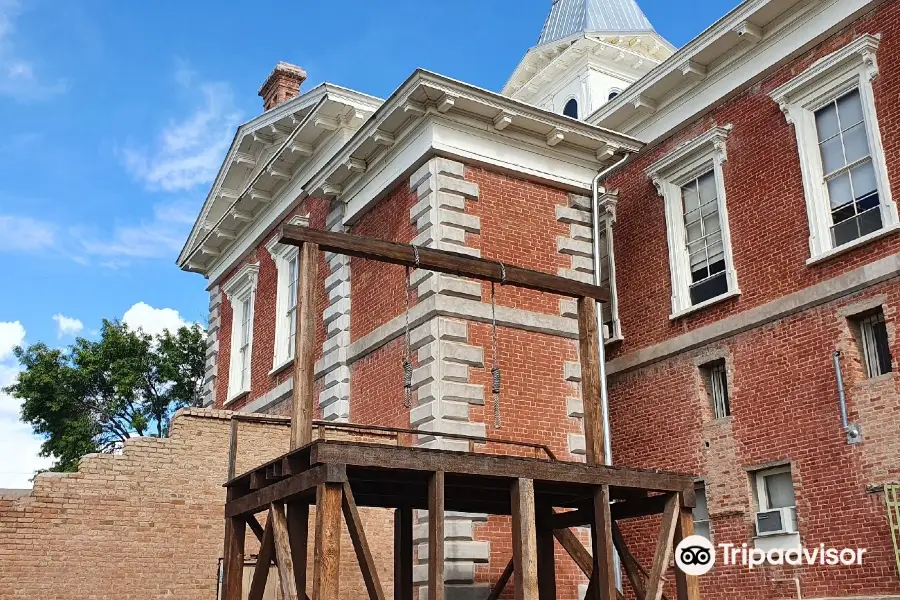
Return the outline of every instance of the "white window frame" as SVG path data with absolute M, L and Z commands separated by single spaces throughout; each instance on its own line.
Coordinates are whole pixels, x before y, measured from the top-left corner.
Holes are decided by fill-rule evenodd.
M 231 304 L 232 310 L 232 328 L 231 333 L 228 390 L 226 403 L 232 402 L 239 397 L 249 392 L 252 378 L 253 337 L 256 289 L 258 280 L 259 267 L 258 263 L 247 263 L 223 286 L 223 291 Z M 250 315 L 249 338 L 246 342 L 249 361 L 246 382 L 241 382 L 241 357 L 239 349 L 246 344 L 242 337 L 242 320 L 243 308 L 245 304 L 249 304 Z
M 785 473 L 792 474 L 792 470 L 791 465 L 784 465 L 782 466 L 756 471 L 754 473 L 756 484 L 757 502 L 758 512 L 763 512 L 771 510 L 776 510 L 768 505 L 768 499 L 766 493 L 766 488 L 765 477 Z M 796 507 L 796 496 L 795 501 L 794 507 Z
M 818 60 L 800 74 L 771 93 L 770 97 L 779 105 L 789 123 L 795 127 L 810 234 L 809 240 L 810 254 L 807 264 L 817 263 L 900 229 L 897 208 L 892 198 L 871 82 L 879 75 L 876 56 L 881 36 L 863 35 L 837 51 Z M 818 132 L 815 119 L 815 111 L 855 89 L 859 90 L 872 162 L 875 172 L 882 218 L 882 228 L 835 248 L 831 235 L 832 219 L 828 194 L 819 148 Z
M 292 362 L 293 358 L 293 350 L 290 343 L 291 329 L 294 321 L 288 313 L 291 302 L 289 296 L 290 284 L 290 263 L 294 260 L 299 261 L 299 247 L 281 244 L 277 243 L 278 237 L 276 237 L 266 246 L 275 263 L 277 272 L 275 334 L 272 372 L 279 370 Z
M 649 167 L 647 173 L 665 202 L 665 208 L 672 294 L 670 320 L 678 318 L 740 294 L 732 253 L 729 223 L 722 165 L 727 161 L 726 140 L 732 129 L 731 124 L 720 127 L 715 127 L 702 135 L 679 146 Z M 694 179 L 711 171 L 714 171 L 719 207 L 719 216 L 725 263 L 726 293 L 697 304 L 692 304 L 690 295 L 691 271 L 686 242 L 686 235 L 683 211 L 682 186 Z
M 604 342 L 607 344 L 624 340 L 619 317 L 616 283 L 616 273 L 614 247 L 614 226 L 616 221 L 618 198 L 618 191 L 605 191 L 598 196 L 599 217 L 598 230 L 605 236 L 608 256 L 609 271 L 608 275 L 609 279 L 608 284 L 610 292 L 610 298 L 609 303 L 612 326 L 612 331 L 604 331 Z

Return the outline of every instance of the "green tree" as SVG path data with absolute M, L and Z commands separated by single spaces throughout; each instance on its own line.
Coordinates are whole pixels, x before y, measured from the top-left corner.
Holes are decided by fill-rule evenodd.
M 32 426 L 34 432 L 44 438 L 40 454 L 57 459 L 52 471 L 74 471 L 83 454 L 95 452 L 115 452 L 129 437 L 149 435 L 167 436 L 172 414 L 179 408 L 200 405 L 204 368 L 205 336 L 201 326 L 183 327 L 174 333 L 168 331 L 153 337 L 140 330 L 131 330 L 123 323 L 104 320 L 98 341 L 80 338 L 66 349 L 53 349 L 42 343 L 13 350 L 23 369 L 16 382 L 4 390 L 22 401 L 21 419 Z

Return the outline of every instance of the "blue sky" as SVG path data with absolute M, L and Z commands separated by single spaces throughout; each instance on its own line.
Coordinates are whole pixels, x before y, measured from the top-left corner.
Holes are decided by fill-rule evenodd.
M 537 40 L 551 0 L 457 0 L 451 3 L 422 0 L 366 0 L 273 2 L 260 9 L 248 3 L 220 0 L 121 2 L 110 0 L 0 0 L 0 249 L 6 293 L 0 294 L 0 386 L 10 383 L 17 370 L 10 351 L 15 344 L 41 342 L 63 346 L 98 329 L 102 318 L 121 318 L 151 331 L 204 319 L 208 301 L 202 276 L 180 272 L 174 262 L 237 126 L 262 111 L 256 90 L 279 59 L 303 66 L 309 74 L 306 90 L 324 80 L 386 98 L 417 66 L 499 91 L 528 47 Z M 660 33 L 678 47 L 684 44 L 736 5 L 738 0 L 640 0 L 640 5 Z M 27 487 L 31 471 L 45 463 L 35 458 L 38 442 L 17 422 L 18 403 L 0 393 L 0 487 Z

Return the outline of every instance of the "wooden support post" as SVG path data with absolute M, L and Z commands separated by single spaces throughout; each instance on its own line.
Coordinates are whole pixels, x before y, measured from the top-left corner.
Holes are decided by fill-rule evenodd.
M 511 485 L 512 538 L 515 584 L 515 600 L 538 600 L 538 581 L 535 513 L 534 485 L 531 479 L 518 479 Z
M 288 530 L 296 587 L 301 600 L 306 597 L 309 529 L 309 505 L 304 502 L 292 502 L 287 505 L 287 518 Z
M 279 503 L 273 503 L 270 508 L 269 517 L 272 524 L 274 539 L 276 561 L 284 600 L 300 600 L 296 584 L 295 575 L 284 505 Z
M 341 522 L 343 487 L 342 483 L 323 483 L 317 490 L 315 547 L 313 593 L 312 600 L 338 600 L 340 588 L 339 581 Z
M 615 600 L 616 596 L 615 555 L 612 536 L 612 520 L 610 512 L 609 485 L 602 485 L 594 488 L 594 521 L 592 531 L 594 566 L 597 600 Z
M 699 578 L 696 576 L 691 576 L 676 568 L 675 571 L 675 577 L 677 596 L 677 600 L 700 600 L 700 589 Z M 676 524 L 673 545 L 677 546 L 680 541 L 694 534 L 694 527 L 693 516 L 691 508 L 684 506 L 683 502 L 679 502 L 679 513 Z
M 664 576 L 669 565 L 669 560 L 673 547 L 673 542 L 679 509 L 680 500 L 678 494 L 670 494 L 665 508 L 654 555 L 653 563 L 647 583 L 647 591 L 645 600 L 661 600 L 663 591 Z
M 380 581 L 375 562 L 368 544 L 363 525 L 350 485 L 346 481 L 343 485 L 343 498 L 342 507 L 345 521 L 357 558 L 363 578 L 370 600 L 387 600 Z
M 259 541 L 263 542 L 264 530 L 262 526 L 253 514 L 244 516 L 247 524 Z
M 444 490 L 445 475 L 443 471 L 437 471 L 431 475 L 428 492 L 428 505 L 429 509 L 428 520 L 429 535 L 428 540 L 428 600 L 444 600 Z
M 514 572 L 514 559 L 510 559 L 510 560 L 498 579 L 497 583 L 492 588 L 489 595 L 486 600 L 498 600 L 509 580 L 512 576 Z
M 267 582 L 272 561 L 275 557 L 275 547 L 273 527 L 273 520 L 270 515 L 267 520 L 260 546 L 260 548 L 249 591 L 248 600 L 263 600 L 265 589 Z
M 548 505 L 537 505 L 536 511 L 537 536 L 536 540 L 537 548 L 537 571 L 540 600 L 556 600 L 556 579 L 555 556 L 555 545 L 552 524 L 553 508 Z
M 239 516 L 226 518 L 225 525 L 225 535 L 223 557 L 223 579 L 222 600 L 243 600 L 243 573 L 246 530 L 247 526 L 244 518 Z M 228 500 L 232 499 L 236 493 L 230 487 L 227 494 Z
M 604 464 L 604 441 L 599 354 L 599 339 L 597 302 L 592 298 L 583 297 L 578 300 L 578 315 L 581 380 L 584 416 L 583 421 L 586 449 L 586 463 L 591 464 Z
M 394 600 L 413 600 L 413 510 L 409 507 L 400 507 L 395 510 L 394 521 Z
M 316 290 L 319 254 L 318 247 L 314 244 L 302 244 L 299 253 L 298 284 L 296 337 L 295 338 L 294 380 L 291 431 L 291 450 L 309 444 L 312 440 L 312 423 L 314 411 L 315 344 L 316 306 Z

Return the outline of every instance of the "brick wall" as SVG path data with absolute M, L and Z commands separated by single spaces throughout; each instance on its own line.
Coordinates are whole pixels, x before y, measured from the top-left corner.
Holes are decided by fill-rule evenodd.
M 197 409 L 183 412 L 174 419 L 169 439 L 140 438 L 129 441 L 121 455 L 87 455 L 76 474 L 39 474 L 32 492 L 0 491 L 0 599 L 37 598 L 56 600 L 91 598 L 99 600 L 141 600 L 156 599 L 213 600 L 216 594 L 218 561 L 223 550 L 225 482 L 231 424 L 229 412 Z M 283 453 L 289 445 L 289 427 L 241 422 L 236 466 L 239 473 Z M 367 534 L 380 542 L 371 546 L 387 594 L 392 588 L 392 516 L 380 509 L 361 509 Z M 342 543 L 342 598 L 360 598 L 366 594 L 346 529 Z M 258 545 L 248 530 L 247 555 L 257 553 Z
M 888 281 L 657 362 L 620 373 L 610 379 L 613 454 L 617 465 L 660 468 L 700 474 L 705 480 L 714 543 L 753 544 L 755 504 L 749 471 L 772 463 L 791 463 L 801 539 L 805 545 L 868 548 L 862 567 L 762 568 L 755 571 L 720 566 L 702 580 L 704 598 L 796 598 L 793 578 L 798 576 L 804 598 L 900 594 L 900 585 L 882 495 L 868 488 L 900 478 L 900 399 L 897 373 L 867 380 L 848 317 L 878 305 L 886 314 L 893 358 L 900 356 L 895 334 L 900 282 L 894 277 Z M 900 108 L 896 102 L 900 64 L 900 3 L 890 1 L 761 82 L 739 94 L 634 161 L 607 182 L 608 189 L 619 189 L 618 217 L 615 227 L 616 278 L 624 341 L 611 346 L 610 359 L 635 358 L 637 352 L 825 282 L 900 251 L 900 238 L 895 234 L 809 267 L 809 232 L 795 132 L 768 94 L 818 59 L 865 33 L 883 34 L 878 56 L 880 75 L 873 83 L 883 144 L 893 193 L 900 193 Z M 714 126 L 734 125 L 727 141 L 728 160 L 723 166 L 734 261 L 741 295 L 672 321 L 664 202 L 645 173 L 648 166 L 675 147 Z M 698 366 L 716 358 L 726 358 L 732 417 L 714 420 Z M 841 425 L 832 351 L 840 349 L 851 421 L 863 426 L 863 443 L 849 446 Z M 646 536 L 654 523 L 630 523 L 624 530 L 626 538 Z M 648 565 L 653 548 L 637 542 L 634 549 Z

